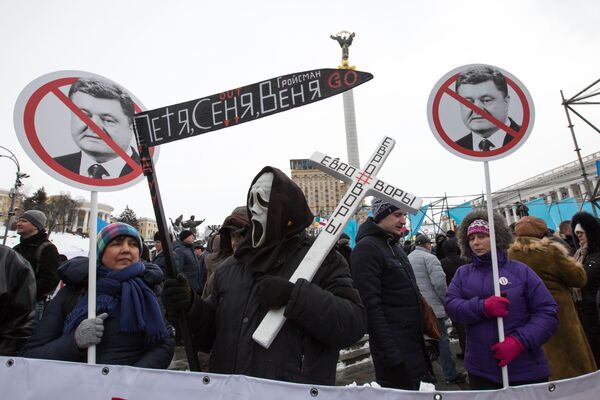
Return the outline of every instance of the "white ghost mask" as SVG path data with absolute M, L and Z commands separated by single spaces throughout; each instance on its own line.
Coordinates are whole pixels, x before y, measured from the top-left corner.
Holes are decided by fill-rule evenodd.
M 247 205 L 251 213 L 252 235 L 252 246 L 255 248 L 260 247 L 265 241 L 267 229 L 267 219 L 269 202 L 274 176 L 274 174 L 270 172 L 266 172 L 260 176 L 252 186 L 249 193 Z

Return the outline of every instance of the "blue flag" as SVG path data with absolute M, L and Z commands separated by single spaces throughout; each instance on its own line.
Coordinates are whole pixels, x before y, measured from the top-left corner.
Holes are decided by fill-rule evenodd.
M 448 209 L 448 216 L 453 219 L 456 223 L 458 225 L 460 224 L 466 215 L 473 211 L 473 208 L 470 202 L 466 202 L 462 204 Z
M 97 218 L 97 233 L 101 231 L 105 226 L 109 225 L 109 223 L 99 218 Z
M 427 205 L 422 206 L 419 210 L 416 215 L 413 215 L 409 214 L 408 216 L 410 221 L 411 229 L 411 237 L 417 234 L 418 231 L 426 215 L 426 213 L 430 205 L 431 204 L 427 204 Z

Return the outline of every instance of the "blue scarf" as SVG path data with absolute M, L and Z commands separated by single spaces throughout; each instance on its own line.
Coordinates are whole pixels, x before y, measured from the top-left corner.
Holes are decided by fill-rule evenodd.
M 145 268 L 144 263 L 136 262 L 121 270 L 116 271 L 110 270 L 101 265 L 97 270 L 97 282 L 96 315 L 107 312 L 109 320 L 120 303 L 120 310 L 119 333 L 131 333 L 144 332 L 146 343 L 152 345 L 164 338 L 169 336 L 158 301 L 154 293 L 142 278 Z M 87 291 L 70 314 L 65 318 L 64 333 L 69 334 L 78 326 L 80 322 L 87 318 L 88 296 Z

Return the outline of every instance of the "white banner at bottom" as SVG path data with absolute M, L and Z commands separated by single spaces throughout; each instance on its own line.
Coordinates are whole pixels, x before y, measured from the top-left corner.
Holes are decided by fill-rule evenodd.
M 457 400 L 466 398 L 481 400 L 528 400 L 557 399 L 598 400 L 600 391 L 600 371 L 573 379 L 542 384 L 514 387 L 496 391 L 477 392 L 473 391 L 417 392 L 367 387 L 316 386 L 273 381 L 243 376 L 142 369 L 124 366 L 106 366 L 20 358 L 0 357 L 0 399 L 5 400 L 55 400 L 62 399 L 105 400 L 190 400 L 209 399 L 232 400 L 397 400 L 407 399 Z

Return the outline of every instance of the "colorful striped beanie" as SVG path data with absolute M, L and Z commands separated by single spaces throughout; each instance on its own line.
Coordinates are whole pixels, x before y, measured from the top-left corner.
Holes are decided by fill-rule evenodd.
M 132 236 L 137 242 L 141 253 L 143 247 L 142 240 L 138 231 L 133 227 L 125 223 L 117 222 L 108 225 L 99 232 L 97 240 L 97 263 L 100 264 L 104 250 L 112 240 L 119 236 Z

